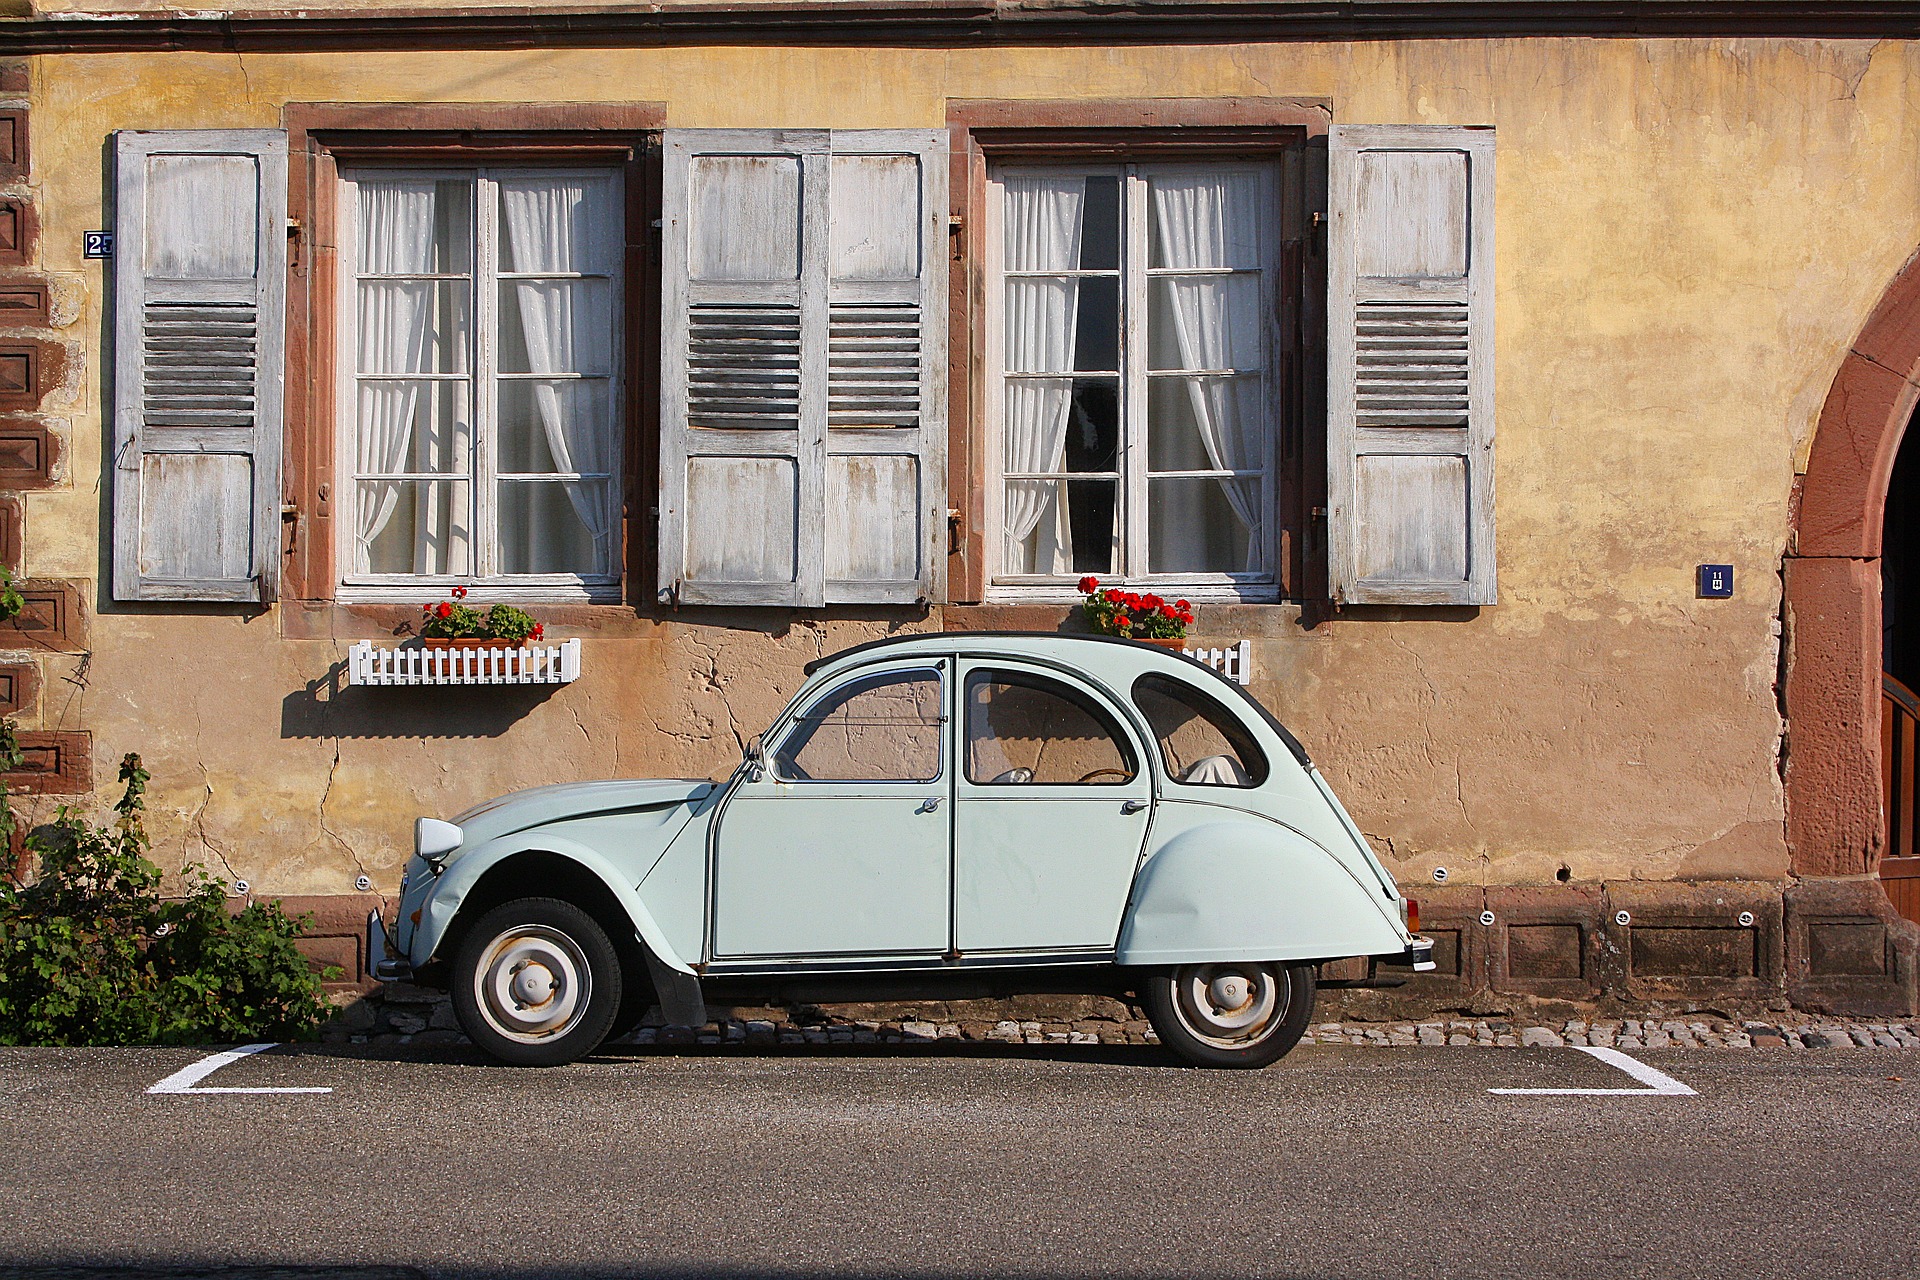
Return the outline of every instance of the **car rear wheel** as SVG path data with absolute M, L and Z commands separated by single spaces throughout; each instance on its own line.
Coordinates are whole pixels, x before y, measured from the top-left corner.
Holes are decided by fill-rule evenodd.
M 1265 962 L 1189 965 L 1156 971 L 1139 992 L 1160 1042 L 1190 1063 L 1204 1067 L 1259 1068 L 1279 1060 L 1299 1041 L 1311 1017 L 1316 991 L 1314 969 L 1310 964 Z
M 452 995 L 455 1011 L 467 1035 L 480 1048 L 510 1066 L 553 1066 L 575 1061 L 604 1041 L 622 1004 L 623 976 L 616 952 L 605 931 L 589 914 L 568 902 L 544 897 L 510 901 L 484 914 L 467 933 L 455 958 Z

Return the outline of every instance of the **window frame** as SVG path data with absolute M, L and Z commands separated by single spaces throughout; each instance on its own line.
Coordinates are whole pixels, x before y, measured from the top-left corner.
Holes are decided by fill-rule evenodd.
M 659 286 L 654 250 L 659 212 L 660 134 L 666 123 L 665 103 L 293 103 L 283 108 L 290 147 L 286 446 L 280 547 L 283 596 L 310 604 L 352 606 L 353 613 L 335 612 L 333 625 L 359 627 L 363 617 L 384 629 L 417 617 L 417 592 L 382 601 L 351 591 L 342 599 L 334 518 L 353 519 L 351 480 L 338 481 L 337 338 L 341 167 L 612 167 L 622 171 L 624 232 L 616 290 L 627 323 L 616 367 L 628 393 L 621 407 L 618 473 L 623 499 L 616 516 L 613 587 L 596 592 L 488 583 L 488 598 L 592 608 L 598 626 L 607 606 L 646 604 L 653 599 L 654 532 L 649 508 L 634 501 L 656 485 L 657 412 Z M 311 634 L 329 614 L 309 608 L 280 613 L 288 634 Z
M 499 285 L 518 277 L 561 278 L 560 273 L 505 272 L 499 266 L 498 195 L 502 178 L 533 173 L 604 178 L 613 182 L 615 206 L 625 212 L 624 174 L 614 165 L 494 163 L 418 165 L 396 162 L 341 165 L 336 176 L 340 193 L 337 247 L 341 287 L 336 292 L 335 406 L 335 457 L 341 460 L 339 482 L 349 508 L 337 522 L 334 551 L 338 596 L 343 601 L 416 602 L 441 598 L 454 585 L 483 589 L 490 598 L 615 603 L 620 599 L 621 567 L 617 534 L 610 534 L 607 570 L 602 573 L 500 574 L 499 482 L 523 475 L 499 471 L 499 394 L 506 382 L 538 380 L 532 374 L 503 374 L 499 366 Z M 465 574 L 364 573 L 357 570 L 357 490 L 362 477 L 355 456 L 355 407 L 358 401 L 357 285 L 360 280 L 358 202 L 359 182 L 384 176 L 418 179 L 464 179 L 469 184 L 471 269 L 468 280 L 470 464 L 465 473 L 407 474 L 404 479 L 438 480 L 469 493 L 469 572 Z M 628 316 L 620 270 L 615 265 L 605 277 L 576 272 L 572 278 L 606 278 L 614 337 L 608 382 L 617 457 L 605 479 L 607 517 L 616 522 L 624 506 L 627 398 L 634 393 L 624 376 Z M 551 484 L 568 475 L 590 479 L 586 473 L 552 473 Z M 429 379 L 455 381 L 451 375 L 432 374 Z
M 1260 241 L 1261 409 L 1276 429 L 1262 435 L 1260 507 L 1264 515 L 1266 572 L 1151 572 L 1151 479 L 1188 477 L 1216 479 L 1237 474 L 1217 470 L 1154 472 L 1149 455 L 1149 407 L 1154 376 L 1177 377 L 1189 372 L 1152 369 L 1148 334 L 1152 281 L 1199 273 L 1150 266 L 1147 189 L 1152 176 L 1235 169 L 1260 175 L 1262 206 L 1277 217 L 1282 199 L 1280 166 L 1274 159 L 1217 157 L 1179 160 L 1141 159 L 1047 163 L 1030 160 L 989 163 L 985 229 L 985 397 L 983 421 L 987 529 L 1003 530 L 1007 483 L 1016 478 L 1048 479 L 1052 476 L 1009 475 L 1004 466 L 1006 382 L 1021 375 L 1007 370 L 1004 309 L 1006 286 L 1003 178 L 1052 174 L 1119 177 L 1121 204 L 1119 265 L 1114 269 L 1016 273 L 1020 275 L 1114 277 L 1119 283 L 1118 414 L 1117 471 L 1083 473 L 1087 479 L 1115 481 L 1117 516 L 1112 570 L 1098 574 L 1103 583 L 1177 594 L 1200 601 L 1272 601 L 1279 596 L 1280 464 L 1285 417 L 1281 311 L 1282 267 L 1277 225 L 1262 226 Z M 1077 597 L 1078 569 L 1062 575 L 1006 573 L 1004 536 L 987 543 L 987 599 L 1011 601 Z M 1069 376 L 1106 376 L 1106 371 L 1074 371 Z
M 1186 598 L 1209 603 L 1311 602 L 1325 598 L 1325 433 L 1305 425 L 1325 421 L 1324 248 L 1322 230 L 1326 214 L 1326 137 L 1332 122 L 1331 100 L 1310 97 L 1071 100 L 949 99 L 948 104 L 952 249 L 956 267 L 950 279 L 949 412 L 949 498 L 951 530 L 947 603 L 1030 607 L 1021 625 L 1056 625 L 1058 605 L 1079 600 L 1072 581 L 1003 589 L 991 581 L 1000 529 L 988 519 L 987 505 L 996 472 L 985 425 L 990 399 L 999 390 L 987 380 L 989 272 L 988 165 L 1244 160 L 1278 161 L 1281 175 L 1278 237 L 1279 349 L 1274 359 L 1281 409 L 1273 481 L 1277 495 L 1270 558 L 1274 579 L 1257 588 L 1197 589 Z

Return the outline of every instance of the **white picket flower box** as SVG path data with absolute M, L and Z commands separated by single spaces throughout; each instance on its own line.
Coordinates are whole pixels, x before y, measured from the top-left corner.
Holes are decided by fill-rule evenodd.
M 1181 652 L 1215 669 L 1228 678 L 1244 686 L 1251 683 L 1251 643 L 1244 639 L 1226 647 L 1186 647 Z
M 352 685 L 397 686 L 499 684 L 565 684 L 579 679 L 581 662 L 581 641 L 575 637 L 556 644 L 470 648 L 429 649 L 413 646 L 378 648 L 370 641 L 358 641 L 349 649 L 348 682 Z

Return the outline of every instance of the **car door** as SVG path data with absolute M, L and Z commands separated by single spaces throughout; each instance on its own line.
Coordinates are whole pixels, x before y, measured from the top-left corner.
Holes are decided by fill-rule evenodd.
M 954 815 L 955 945 L 961 953 L 1102 950 L 1113 948 L 1151 814 L 1152 780 L 1148 762 L 1132 731 L 1092 686 L 1064 675 L 1005 661 L 966 661 L 961 670 Z
M 764 776 L 742 781 L 719 817 L 715 846 L 713 953 L 718 959 L 939 954 L 950 945 L 951 813 L 946 737 L 950 660 L 920 660 L 860 670 L 819 693 L 770 742 Z

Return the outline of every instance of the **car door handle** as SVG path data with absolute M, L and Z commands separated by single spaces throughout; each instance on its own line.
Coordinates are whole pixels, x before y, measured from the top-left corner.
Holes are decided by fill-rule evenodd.
M 1148 801 L 1137 799 L 1130 799 L 1123 802 L 1120 813 L 1129 815 L 1142 811 L 1148 807 Z
M 915 812 L 920 813 L 931 813 L 937 811 L 941 802 L 941 796 L 932 796 L 923 800 Z

